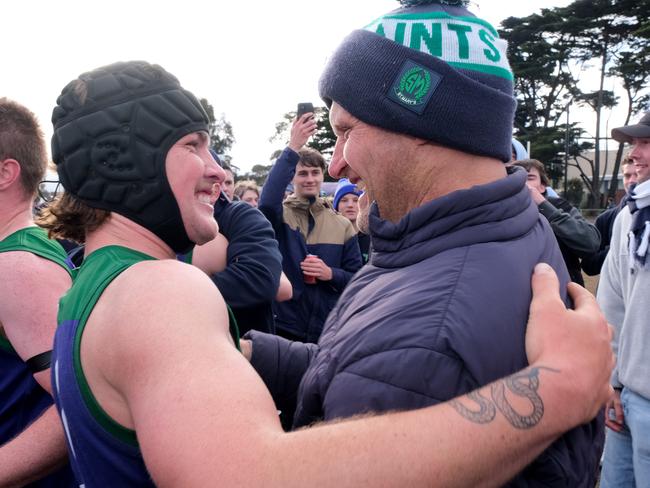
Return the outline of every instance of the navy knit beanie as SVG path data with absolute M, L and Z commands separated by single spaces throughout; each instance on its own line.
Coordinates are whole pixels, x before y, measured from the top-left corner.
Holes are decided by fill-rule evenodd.
M 505 162 L 511 159 L 511 137 L 516 103 L 513 93 L 513 77 L 506 55 L 507 45 L 489 23 L 476 17 L 465 8 L 466 0 L 400 0 L 403 6 L 377 19 L 362 29 L 353 31 L 330 58 L 319 84 L 320 95 L 329 108 L 333 100 L 363 122 L 392 131 L 407 134 L 473 154 L 496 158 Z
M 343 196 L 351 193 L 355 195 L 359 196 L 363 193 L 358 190 L 357 186 L 349 181 L 347 178 L 341 178 L 338 182 L 335 192 L 333 201 L 333 205 L 334 209 L 338 211 L 338 207 L 339 203 Z

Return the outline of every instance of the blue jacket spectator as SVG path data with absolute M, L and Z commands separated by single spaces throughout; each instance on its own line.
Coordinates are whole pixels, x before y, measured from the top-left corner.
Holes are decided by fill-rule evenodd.
M 293 297 L 290 301 L 277 303 L 276 327 L 279 333 L 291 338 L 311 342 L 317 341 L 329 312 L 352 276 L 362 265 L 360 250 L 353 226 L 350 221 L 336 213 L 323 198 L 319 197 L 323 166 L 308 166 L 300 161 L 312 154 L 307 150 L 295 151 L 288 146 L 280 155 L 270 172 L 260 197 L 259 208 L 273 225 L 282 255 L 283 269 L 293 288 Z M 315 284 L 305 284 L 301 264 L 309 253 L 318 257 L 331 271 L 331 279 L 318 279 Z M 320 175 L 308 183 L 308 191 L 294 179 L 297 166 L 300 172 L 321 171 Z M 283 200 L 286 187 L 293 180 L 295 193 Z M 306 196 L 310 192 L 315 194 Z

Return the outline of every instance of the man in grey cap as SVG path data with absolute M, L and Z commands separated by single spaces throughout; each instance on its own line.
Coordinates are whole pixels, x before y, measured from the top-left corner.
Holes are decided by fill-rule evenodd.
M 650 311 L 650 301 L 647 297 L 650 275 L 648 255 L 650 231 L 650 112 L 646 112 L 637 124 L 612 129 L 612 137 L 617 141 L 631 144 L 632 148 L 629 154 L 637 172 L 638 184 L 632 192 L 627 206 L 622 209 L 615 220 L 609 252 L 603 265 L 598 292 L 598 300 L 608 320 L 615 328 L 613 347 L 617 357 L 617 364 L 611 379 L 615 393 L 608 405 L 606 423 L 608 427 L 601 484 L 601 488 L 636 486 L 650 486 L 650 459 L 647 454 L 650 450 L 650 352 L 650 329 L 647 318 Z

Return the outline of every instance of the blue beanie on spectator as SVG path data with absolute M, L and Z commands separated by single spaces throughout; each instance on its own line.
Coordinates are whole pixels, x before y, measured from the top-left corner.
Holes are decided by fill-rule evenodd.
M 529 155 L 527 151 L 521 142 L 514 138 L 512 138 L 512 147 L 513 151 L 515 154 L 515 160 L 520 160 L 529 159 Z
M 338 183 L 335 193 L 334 197 L 333 204 L 334 209 L 338 211 L 338 207 L 339 203 L 343 196 L 351 193 L 359 196 L 363 193 L 357 189 L 356 185 L 352 183 L 346 178 L 341 178 Z
M 341 44 L 329 60 L 319 84 L 320 95 L 329 108 L 333 100 L 362 122 L 394 132 L 407 134 L 473 154 L 510 161 L 512 131 L 516 102 L 513 93 L 513 75 L 506 56 L 507 44 L 487 21 L 478 18 L 466 9 L 467 0 L 401 0 L 402 7 L 379 18 L 362 29 L 353 31 Z

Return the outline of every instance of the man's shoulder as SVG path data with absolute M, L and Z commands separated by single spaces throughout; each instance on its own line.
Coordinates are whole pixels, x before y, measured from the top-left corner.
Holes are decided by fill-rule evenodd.
M 335 210 L 328 206 L 325 206 L 324 212 L 327 217 L 333 219 L 339 223 L 344 227 L 353 227 L 351 221 L 347 218 L 336 212 Z
M 196 267 L 175 259 L 162 259 L 160 260 L 147 260 L 136 263 L 124 271 L 119 277 L 121 286 L 125 286 L 129 285 L 138 286 L 146 285 L 146 289 L 151 290 L 162 291 L 166 289 L 178 289 L 186 282 L 190 282 L 200 284 L 201 278 L 205 278 L 205 274 Z M 207 284 L 211 284 L 211 280 L 207 279 Z
M 345 242 L 357 234 L 350 220 L 338 213 L 328 206 L 324 206 L 322 212 L 323 220 L 321 224 L 324 228 L 325 232 L 342 235 Z
M 618 213 L 621 209 L 617 207 L 613 207 L 605 210 L 597 217 L 595 222 L 598 224 L 600 222 L 607 222 L 613 219 Z
M 615 217 L 614 220 L 612 232 L 612 239 L 616 238 L 621 233 L 626 234 L 630 229 L 632 222 L 632 215 L 628 206 L 624 206 L 618 213 Z
M 194 310 L 211 308 L 215 301 L 223 303 L 218 290 L 206 274 L 195 266 L 172 259 L 141 261 L 129 267 L 113 280 L 103 293 L 98 304 L 105 310 L 110 310 L 110 321 L 116 323 L 124 323 L 127 328 L 135 316 L 141 324 L 150 324 L 155 328 L 155 323 L 170 315 L 172 310 L 183 310 L 190 320 Z
M 38 255 L 28 250 L 16 250 L 0 253 L 0 275 L 4 284 L 9 284 L 13 278 L 27 282 L 32 281 L 35 283 L 47 283 L 51 278 L 59 275 L 69 277 L 69 273 L 59 264 L 51 260 Z

